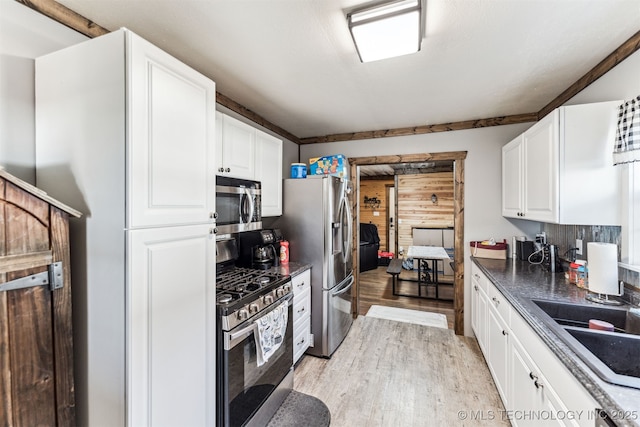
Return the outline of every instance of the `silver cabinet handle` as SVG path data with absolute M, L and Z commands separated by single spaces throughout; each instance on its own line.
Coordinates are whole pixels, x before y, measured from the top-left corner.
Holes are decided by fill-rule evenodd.
M 505 330 L 502 330 L 502 335 L 507 336 L 508 334 L 509 333 Z
M 225 172 L 230 172 L 230 168 L 226 168 Z
M 224 172 L 224 168 L 220 167 L 219 169 L 218 167 L 218 172 L 222 172 L 220 173 Z
M 493 300 L 496 304 L 497 306 L 500 302 L 496 297 L 492 297 L 492 302 Z
M 300 283 L 296 286 L 299 288 L 304 287 L 305 283 L 304 281 Z

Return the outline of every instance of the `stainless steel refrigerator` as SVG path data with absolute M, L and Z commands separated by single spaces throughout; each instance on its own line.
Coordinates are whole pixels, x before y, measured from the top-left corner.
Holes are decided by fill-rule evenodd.
M 350 329 L 353 320 L 351 312 L 352 287 L 354 280 L 352 254 L 352 216 L 348 196 L 350 190 L 348 181 L 332 176 L 320 176 L 303 179 L 285 179 L 284 184 L 284 214 L 278 221 L 278 226 L 284 231 L 284 237 L 290 241 L 290 257 L 292 261 L 312 264 L 311 275 L 311 331 L 313 335 L 313 346 L 308 349 L 307 353 L 315 356 L 330 357 L 342 342 Z

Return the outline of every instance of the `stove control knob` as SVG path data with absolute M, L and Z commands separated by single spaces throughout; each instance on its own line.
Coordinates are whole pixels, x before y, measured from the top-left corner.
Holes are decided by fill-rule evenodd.
M 249 311 L 251 314 L 255 314 L 259 311 L 259 307 L 258 304 L 254 303 L 253 303 L 249 305 Z
M 237 318 L 242 321 L 248 319 L 249 315 L 249 313 L 246 309 L 242 308 L 244 309 L 240 309 L 237 314 Z
M 265 305 L 268 305 L 273 303 L 273 296 L 271 295 L 266 295 L 265 297 L 264 295 L 263 301 Z
M 276 289 L 276 297 L 282 297 L 285 293 L 284 288 L 282 287 Z
M 287 285 L 289 284 L 283 286 L 283 288 L 285 293 L 290 293 L 292 288 L 291 289 L 291 285 Z

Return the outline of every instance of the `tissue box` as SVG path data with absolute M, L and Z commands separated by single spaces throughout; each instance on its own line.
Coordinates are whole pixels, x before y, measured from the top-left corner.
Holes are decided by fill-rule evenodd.
M 347 170 L 348 164 L 344 155 L 330 155 L 332 156 L 327 156 L 309 159 L 309 175 L 330 175 L 344 178 L 348 178 L 349 171 Z
M 508 246 L 506 242 L 497 242 L 493 245 L 488 245 L 484 244 L 480 241 L 471 241 L 470 244 L 471 255 L 478 258 L 501 259 L 507 259 L 507 254 Z

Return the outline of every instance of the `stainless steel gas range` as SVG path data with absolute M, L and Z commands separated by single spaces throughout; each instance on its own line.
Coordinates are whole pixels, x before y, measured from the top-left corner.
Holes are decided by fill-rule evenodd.
M 265 426 L 293 387 L 293 346 L 292 325 L 293 321 L 292 304 L 293 295 L 290 276 L 266 270 L 259 270 L 234 266 L 238 258 L 237 241 L 232 238 L 217 241 L 217 274 L 216 283 L 217 317 L 218 399 L 217 408 L 218 426 Z

